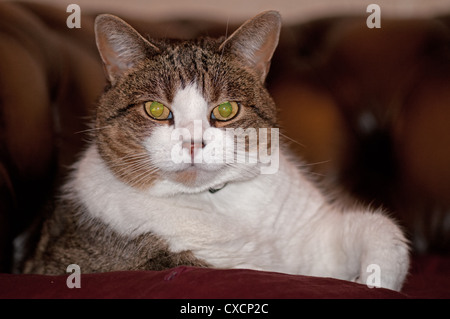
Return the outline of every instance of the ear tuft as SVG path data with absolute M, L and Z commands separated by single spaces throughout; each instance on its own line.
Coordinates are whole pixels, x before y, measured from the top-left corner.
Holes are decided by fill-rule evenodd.
M 113 84 L 128 70 L 144 59 L 152 51 L 158 53 L 159 49 L 145 39 L 133 28 L 128 24 L 119 18 L 115 16 L 107 14 L 103 14 L 96 17 L 95 22 L 95 28 L 96 44 L 103 62 L 108 80 Z
M 276 11 L 266 11 L 247 21 L 232 34 L 220 47 L 221 50 L 228 50 L 238 57 L 245 65 L 253 69 L 260 78 L 263 83 L 270 68 L 270 62 L 278 43 L 281 26 L 281 15 Z

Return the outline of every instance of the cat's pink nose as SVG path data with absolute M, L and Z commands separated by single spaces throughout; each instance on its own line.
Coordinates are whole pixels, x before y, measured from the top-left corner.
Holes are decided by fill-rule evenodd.
M 200 149 L 205 147 L 205 143 L 203 141 L 201 142 L 197 142 L 191 141 L 189 142 L 183 142 L 182 147 L 188 149 L 189 149 L 191 157 L 192 163 L 194 162 L 194 158 L 196 153 L 196 149 Z

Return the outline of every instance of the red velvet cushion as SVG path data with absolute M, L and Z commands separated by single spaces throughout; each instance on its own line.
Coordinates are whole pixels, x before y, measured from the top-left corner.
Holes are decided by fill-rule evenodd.
M 81 288 L 68 288 L 66 284 L 67 276 L 17 275 L 0 274 L 0 297 L 5 298 L 157 298 L 161 299 L 170 298 L 253 298 L 257 299 L 262 298 L 405 298 L 403 294 L 385 289 L 369 288 L 363 285 L 329 278 L 320 278 L 290 275 L 241 269 L 225 270 L 203 269 L 188 267 L 178 267 L 164 271 L 129 271 L 81 275 Z
M 81 274 L 81 288 L 68 288 L 66 284 L 67 276 L 22 275 L 0 274 L 0 298 L 156 298 L 160 299 L 171 298 L 209 299 L 234 298 L 270 299 L 325 298 L 450 298 L 450 258 L 436 257 L 428 257 L 414 260 L 412 271 L 401 293 L 381 288 L 368 288 L 367 286 L 335 279 L 283 274 L 242 269 L 221 270 L 186 267 L 179 267 L 163 271 L 130 271 L 90 274 Z

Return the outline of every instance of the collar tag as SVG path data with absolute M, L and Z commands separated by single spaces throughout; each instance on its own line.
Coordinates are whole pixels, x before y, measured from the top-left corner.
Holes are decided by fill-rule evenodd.
M 209 192 L 212 194 L 213 194 L 219 191 L 224 188 L 227 184 L 226 182 L 225 185 L 224 183 L 221 187 L 215 188 L 209 188 Z

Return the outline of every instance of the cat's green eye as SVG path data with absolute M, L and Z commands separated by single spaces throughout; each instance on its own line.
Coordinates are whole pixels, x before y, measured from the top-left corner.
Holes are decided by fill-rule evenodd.
M 237 102 L 227 102 L 229 101 L 222 103 L 215 107 L 211 113 L 211 117 L 213 120 L 226 121 L 230 120 L 235 117 L 238 112 L 239 108 L 239 106 Z
M 145 110 L 148 115 L 154 119 L 159 120 L 167 120 L 172 118 L 173 117 L 172 113 L 169 108 L 164 105 L 163 104 L 156 101 L 150 101 L 144 103 Z

